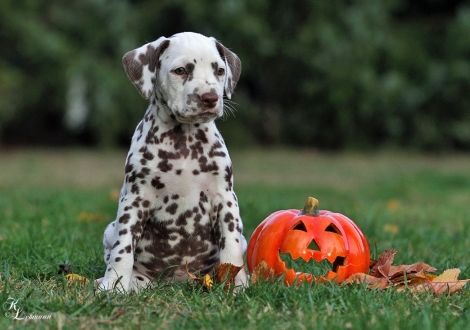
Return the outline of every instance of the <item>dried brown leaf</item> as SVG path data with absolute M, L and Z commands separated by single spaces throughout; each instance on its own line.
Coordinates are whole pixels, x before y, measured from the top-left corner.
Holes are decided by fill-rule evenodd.
M 262 259 L 261 263 L 256 266 L 251 275 L 251 280 L 253 284 L 256 284 L 263 280 L 269 280 L 275 278 L 275 270 L 268 266 L 268 264 L 263 260 Z
M 457 280 L 460 273 L 460 269 L 456 268 L 457 269 L 449 269 L 445 271 L 440 275 L 433 278 L 431 282 L 426 284 L 429 288 L 430 287 L 434 294 L 438 295 L 441 294 L 450 294 L 460 290 L 464 287 L 466 283 L 470 282 L 470 279 L 462 280 Z
M 398 284 L 406 282 L 416 281 L 421 280 L 425 281 L 429 281 L 429 279 L 426 274 L 425 271 L 421 271 L 417 273 L 402 273 L 402 275 L 394 277 L 393 279 L 390 279 L 390 282 L 395 285 Z
M 377 263 L 372 267 L 369 273 L 371 276 L 388 278 L 389 271 L 394 259 L 395 253 L 396 255 L 396 250 L 394 249 L 390 249 L 392 250 L 386 250 L 383 254 L 379 255 Z
M 117 319 L 126 313 L 127 312 L 123 309 L 119 311 L 116 314 L 110 318 L 109 321 L 113 321 Z
M 377 263 L 372 266 L 368 275 L 363 273 L 355 274 L 350 277 L 344 282 L 345 284 L 358 283 L 367 283 L 369 288 L 375 288 L 384 289 L 389 287 L 393 287 L 399 292 L 407 290 L 413 293 L 427 292 L 431 292 L 437 295 L 445 294 L 449 295 L 462 289 L 470 280 L 457 280 L 460 273 L 460 269 L 449 269 L 445 271 L 440 275 L 428 274 L 431 272 L 436 272 L 435 268 L 423 262 L 419 262 L 409 265 L 405 265 L 391 266 L 396 252 L 394 249 L 385 252 L 379 256 Z
M 390 286 L 390 284 L 388 280 L 384 278 L 380 278 L 376 277 L 363 273 L 357 273 L 352 275 L 343 282 L 343 284 L 361 284 L 365 283 L 368 284 L 368 288 L 371 288 L 384 289 Z
M 225 282 L 224 287 L 224 289 L 228 289 L 230 285 L 235 283 L 235 278 L 238 273 L 244 266 L 244 265 L 240 266 L 236 266 L 232 264 L 228 263 L 223 263 L 225 264 L 220 264 L 214 268 L 214 280 L 216 283 L 220 283 Z
M 470 279 L 466 279 L 468 280 L 462 280 L 446 282 L 432 282 L 425 284 L 430 287 L 435 295 L 445 294 L 449 295 L 462 289 L 470 280 Z
M 423 272 L 433 272 L 437 270 L 437 269 L 423 262 L 418 262 L 410 265 L 408 265 L 390 266 L 388 276 L 389 278 L 393 278 L 397 276 L 402 276 L 404 273 L 409 274 Z

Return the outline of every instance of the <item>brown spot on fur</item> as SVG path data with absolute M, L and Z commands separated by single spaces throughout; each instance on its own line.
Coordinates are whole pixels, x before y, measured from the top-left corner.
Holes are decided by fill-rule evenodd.
M 176 212 L 178 208 L 178 204 L 177 203 L 173 203 L 169 205 L 165 210 L 172 215 L 174 215 Z
M 206 172 L 217 171 L 219 168 L 216 162 L 214 161 L 213 160 L 210 164 L 205 156 L 201 156 L 198 160 L 201 172 Z
M 232 166 L 230 165 L 231 166 L 226 166 L 225 171 L 225 177 L 224 175 L 225 180 L 227 183 L 227 191 L 232 190 L 233 185 L 232 180 L 233 174 L 232 170 Z
M 186 105 L 190 105 L 192 103 L 196 103 L 196 106 L 199 108 L 203 108 L 204 106 L 204 105 L 198 92 L 198 88 L 195 88 L 191 94 L 187 94 Z
M 230 223 L 234 218 L 232 214 L 229 212 L 225 215 L 224 220 L 225 223 Z
M 217 149 L 219 149 L 223 147 L 219 140 L 217 142 L 213 144 L 208 154 L 210 158 L 215 157 L 226 157 L 226 153 L 222 151 L 217 151 Z
M 145 158 L 143 159 L 150 160 L 154 159 L 155 156 L 150 152 L 146 146 L 143 147 L 138 151 L 141 152 L 143 157 Z
M 163 189 L 165 186 L 165 184 L 160 181 L 161 178 L 157 176 L 153 180 L 152 178 L 151 184 L 154 188 L 158 190 L 159 189 Z
M 195 138 L 202 143 L 208 143 L 208 140 L 206 135 L 204 131 L 200 129 L 198 129 L 195 135 Z
M 168 162 L 170 161 L 166 160 L 162 160 L 162 161 L 158 163 L 157 167 L 163 172 L 167 172 L 172 170 L 171 169 L 173 168 L 173 165 Z
M 123 224 L 127 224 L 130 218 L 130 214 L 126 213 L 124 214 L 119 218 L 118 222 Z

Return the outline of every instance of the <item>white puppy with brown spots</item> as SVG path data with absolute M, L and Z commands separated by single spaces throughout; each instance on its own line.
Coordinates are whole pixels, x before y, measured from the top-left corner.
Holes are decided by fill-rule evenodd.
M 128 76 L 144 98 L 150 99 L 150 104 L 133 137 L 125 168 L 125 176 L 116 219 L 106 228 L 104 236 L 104 256 L 107 267 L 104 277 L 95 281 L 102 290 L 116 289 L 121 291 L 138 290 L 156 279 L 163 279 L 183 281 L 187 278 L 186 266 L 192 272 L 204 274 L 210 272 L 218 263 L 230 263 L 237 266 L 243 265 L 243 254 L 246 248 L 246 241 L 242 234 L 242 225 L 232 179 L 232 164 L 223 140 L 213 121 L 224 113 L 223 96 L 231 97 L 241 72 L 241 62 L 237 56 L 212 37 L 186 32 L 168 38 L 162 37 L 124 55 L 123 62 Z M 243 268 L 234 279 L 237 286 L 247 286 L 247 277 Z

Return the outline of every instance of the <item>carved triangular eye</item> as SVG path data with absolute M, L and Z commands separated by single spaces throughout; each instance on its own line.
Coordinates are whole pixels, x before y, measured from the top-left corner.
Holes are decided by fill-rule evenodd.
M 337 234 L 342 235 L 340 230 L 333 224 L 330 224 L 325 230 L 325 232 L 332 232 Z
M 307 232 L 307 231 L 306 227 L 302 221 L 300 221 L 291 229 L 294 230 L 300 230 L 306 232 Z

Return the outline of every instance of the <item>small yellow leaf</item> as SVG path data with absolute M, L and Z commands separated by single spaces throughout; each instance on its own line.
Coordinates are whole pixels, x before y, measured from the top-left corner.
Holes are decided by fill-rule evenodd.
M 460 273 L 460 269 L 456 268 L 452 269 L 445 270 L 441 275 L 440 275 L 436 277 L 431 281 L 433 282 L 447 282 L 454 281 L 458 280 L 458 277 Z
M 209 274 L 206 274 L 202 279 L 193 274 L 189 272 L 188 265 L 188 263 L 186 263 L 186 271 L 189 278 L 202 285 L 208 289 L 212 289 L 213 283 L 213 281 Z
M 387 208 L 390 212 L 394 212 L 398 210 L 400 207 L 400 201 L 397 199 L 389 199 L 387 203 Z
M 65 276 L 67 280 L 67 284 L 77 283 L 82 284 L 88 284 L 89 280 L 89 279 L 84 277 L 77 274 L 67 274 Z
M 393 234 L 397 234 L 399 231 L 399 230 L 398 226 L 390 224 L 386 224 L 383 226 L 383 230 L 386 232 Z
M 102 214 L 98 214 L 84 211 L 77 216 L 77 221 L 80 222 L 94 222 L 104 220 L 108 220 L 108 216 Z
M 209 289 L 212 289 L 213 284 L 213 280 L 211 278 L 209 274 L 206 274 L 203 279 L 203 285 Z

